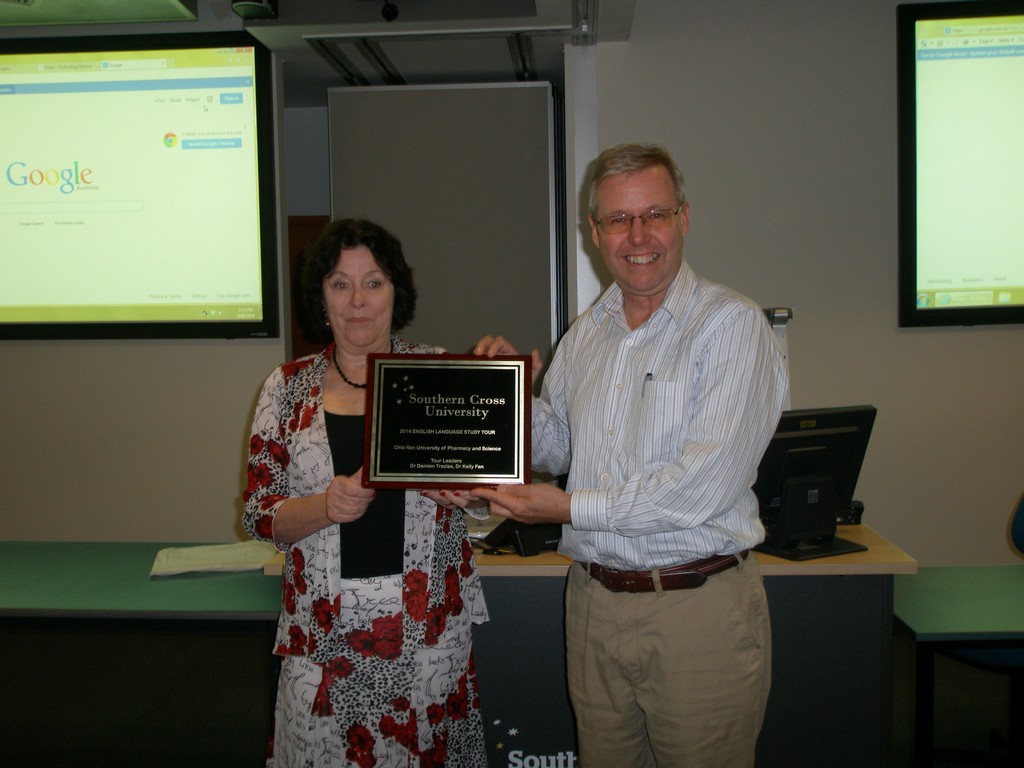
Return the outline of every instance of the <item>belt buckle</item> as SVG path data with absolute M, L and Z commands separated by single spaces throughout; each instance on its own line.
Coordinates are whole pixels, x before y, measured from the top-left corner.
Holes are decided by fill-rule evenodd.
M 697 570 L 688 570 L 680 574 L 694 579 L 695 583 L 685 588 L 689 589 L 698 588 L 704 585 L 708 580 L 707 574 Z

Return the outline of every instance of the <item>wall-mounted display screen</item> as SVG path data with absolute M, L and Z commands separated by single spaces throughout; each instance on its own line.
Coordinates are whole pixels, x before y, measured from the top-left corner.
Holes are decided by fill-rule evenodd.
M 955 2 L 900 5 L 898 9 L 900 320 L 902 326 L 963 325 L 1024 322 L 1024 140 L 1024 13 L 1019 2 Z
M 0 338 L 226 338 L 278 336 L 276 183 L 270 53 L 244 32 L 0 41 Z

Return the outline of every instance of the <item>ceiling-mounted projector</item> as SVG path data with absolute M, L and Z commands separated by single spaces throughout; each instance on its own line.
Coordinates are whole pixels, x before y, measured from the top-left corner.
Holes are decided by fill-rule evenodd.
M 232 0 L 231 5 L 233 11 L 240 17 L 244 19 L 260 19 L 275 18 L 277 14 L 276 6 L 278 0 Z

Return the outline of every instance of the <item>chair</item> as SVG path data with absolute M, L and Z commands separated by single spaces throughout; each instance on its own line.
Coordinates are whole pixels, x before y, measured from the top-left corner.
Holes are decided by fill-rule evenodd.
M 1024 646 L 1009 647 L 972 647 L 949 649 L 942 652 L 947 656 L 974 667 L 993 672 L 1008 675 L 1010 683 L 1010 698 L 1007 753 L 954 750 L 935 750 L 948 762 L 987 765 L 1024 766 Z M 1010 524 L 1010 538 L 1017 555 L 1024 556 L 1024 494 L 1021 495 Z

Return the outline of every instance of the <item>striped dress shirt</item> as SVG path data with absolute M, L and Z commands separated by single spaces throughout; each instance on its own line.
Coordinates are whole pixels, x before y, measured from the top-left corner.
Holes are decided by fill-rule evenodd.
M 564 525 L 560 551 L 575 560 L 626 570 L 662 568 L 717 554 L 732 554 L 760 544 L 764 536 L 752 487 L 762 454 L 776 426 L 788 393 L 788 370 L 764 314 L 752 300 L 698 277 L 685 261 L 659 309 L 643 325 L 632 331 L 625 322 L 622 291 L 613 284 L 590 309 L 578 318 L 560 342 L 532 412 L 532 456 L 534 469 L 568 476 L 566 489 L 571 493 L 571 525 Z

